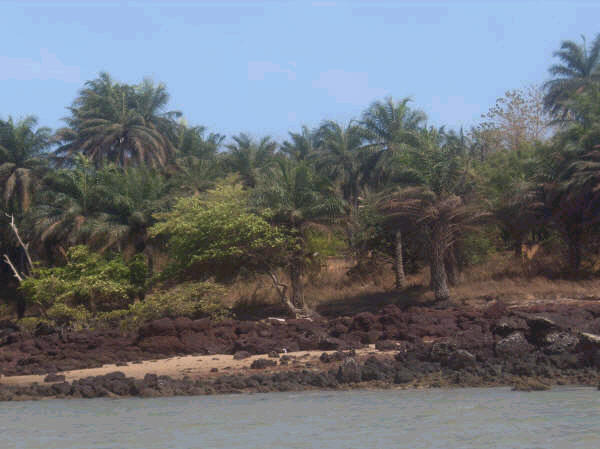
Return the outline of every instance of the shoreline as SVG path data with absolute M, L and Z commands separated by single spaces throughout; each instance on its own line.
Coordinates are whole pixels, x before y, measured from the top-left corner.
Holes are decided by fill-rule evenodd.
M 186 356 L 129 364 L 125 366 L 107 365 L 102 367 L 51 374 L 4 377 L 0 378 L 0 401 L 13 401 L 82 398 L 111 398 L 189 396 L 224 394 L 249 394 L 277 392 L 373 390 L 416 390 L 446 388 L 483 388 L 508 387 L 520 391 L 544 391 L 556 386 L 576 386 L 599 387 L 600 371 L 595 369 L 558 371 L 551 376 L 519 375 L 503 366 L 497 376 L 488 376 L 483 368 L 473 365 L 428 372 L 426 366 L 406 366 L 402 353 L 376 350 L 373 346 L 356 351 L 302 351 L 288 354 L 254 355 L 237 361 L 230 355 Z
M 600 302 L 571 305 L 562 303 L 530 304 L 515 308 L 496 301 L 479 308 L 454 305 L 444 309 L 425 307 L 400 308 L 391 304 L 376 313 L 367 312 L 321 320 L 269 319 L 260 321 L 163 319 L 147 323 L 135 333 L 125 334 L 113 330 L 82 331 L 63 334 L 50 329 L 37 329 L 32 333 L 23 332 L 10 323 L 0 324 L 0 400 L 12 400 L 57 397 L 148 397 L 249 392 L 327 390 L 362 388 L 416 388 L 512 386 L 521 390 L 547 389 L 553 385 L 582 385 L 597 386 L 600 381 Z

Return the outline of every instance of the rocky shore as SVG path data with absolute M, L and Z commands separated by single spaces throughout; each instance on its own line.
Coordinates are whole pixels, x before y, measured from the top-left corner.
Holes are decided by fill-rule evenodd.
M 600 302 L 580 301 L 576 303 L 548 303 L 509 308 L 499 301 L 482 308 L 452 307 L 441 309 L 422 307 L 400 308 L 391 304 L 378 312 L 316 320 L 272 319 L 257 321 L 226 321 L 215 323 L 208 320 L 164 319 L 148 323 L 133 335 L 113 331 L 85 331 L 63 334 L 42 326 L 30 335 L 8 322 L 0 323 L 0 394 L 1 400 L 12 400 L 57 397 L 97 397 L 194 395 L 245 392 L 291 391 L 311 389 L 402 388 L 511 385 L 518 389 L 542 389 L 559 384 L 598 385 L 600 378 Z M 158 369 L 136 377 L 117 370 L 102 375 L 85 376 L 85 371 L 70 379 L 62 376 L 65 371 L 98 367 L 106 364 L 129 365 L 145 360 L 200 354 L 208 355 L 229 354 L 230 360 L 242 360 L 255 354 L 245 366 L 210 368 L 210 356 L 198 362 L 204 370 L 181 371 L 174 375 L 163 375 Z M 44 374 L 44 381 L 9 382 L 18 376 Z

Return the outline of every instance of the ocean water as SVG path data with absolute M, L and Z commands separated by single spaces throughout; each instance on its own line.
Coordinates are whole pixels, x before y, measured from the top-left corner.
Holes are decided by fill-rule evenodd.
M 107 449 L 278 448 L 321 448 L 325 449 L 372 448 L 416 448 L 463 449 L 467 448 L 550 449 L 600 448 L 600 392 L 592 388 L 562 388 L 544 392 L 514 392 L 506 388 L 452 389 L 287 393 L 143 399 L 56 400 L 0 403 L 0 448 L 5 449 Z

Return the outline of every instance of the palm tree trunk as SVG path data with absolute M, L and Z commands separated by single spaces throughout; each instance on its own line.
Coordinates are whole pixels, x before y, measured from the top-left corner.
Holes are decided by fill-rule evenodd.
M 459 281 L 460 274 L 458 268 L 458 263 L 456 259 L 455 251 L 454 247 L 451 247 L 446 250 L 445 261 L 445 268 L 447 276 L 448 282 L 452 286 L 456 285 Z
M 444 261 L 445 246 L 442 236 L 441 230 L 436 227 L 432 230 L 430 262 L 431 287 L 434 293 L 435 299 L 437 301 L 445 301 L 449 299 L 450 295 Z
M 395 235 L 394 261 L 395 283 L 395 288 L 398 290 L 404 288 L 406 282 L 404 268 L 403 264 L 402 245 L 402 238 L 401 231 L 397 231 Z

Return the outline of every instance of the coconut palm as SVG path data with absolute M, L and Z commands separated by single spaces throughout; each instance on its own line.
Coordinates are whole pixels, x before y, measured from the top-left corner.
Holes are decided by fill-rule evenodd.
M 304 283 L 303 279 L 309 260 L 312 256 L 307 249 L 307 231 L 316 226 L 320 227 L 329 225 L 337 217 L 341 216 L 344 210 L 344 204 L 335 194 L 333 185 L 325 178 L 320 176 L 305 162 L 298 163 L 280 158 L 268 175 L 261 178 L 252 196 L 255 206 L 267 209 L 274 224 L 285 228 L 295 240 L 288 262 L 288 268 L 291 285 L 291 305 L 296 313 L 303 313 L 307 310 L 304 298 Z
M 448 250 L 468 227 L 487 214 L 482 210 L 472 207 L 467 200 L 472 187 L 464 162 L 464 158 L 457 152 L 456 146 L 449 143 L 443 130 L 431 129 L 420 132 L 418 147 L 407 149 L 405 156 L 407 171 L 406 179 L 414 185 L 396 188 L 384 193 L 379 202 L 379 207 L 392 223 L 397 223 L 400 227 L 404 221 L 409 221 L 422 234 L 427 248 L 431 277 L 431 285 L 437 302 L 449 299 L 448 279 L 445 264 Z
M 591 85 L 600 81 L 600 33 L 588 48 L 584 37 L 581 45 L 569 40 L 561 42 L 560 50 L 554 52 L 554 56 L 558 58 L 560 62 L 551 66 L 549 71 L 553 78 L 544 84 L 546 92 L 544 99 L 544 105 L 551 113 L 564 119 L 571 108 L 570 103 L 574 95 L 581 92 Z
M 226 162 L 230 169 L 238 173 L 245 187 L 250 188 L 255 188 L 261 171 L 274 164 L 274 154 L 278 145 L 267 136 L 262 138 L 257 142 L 247 134 L 241 133 L 237 136 L 233 136 L 234 143 L 227 145 L 228 151 L 226 158 Z
M 16 122 L 10 117 L 5 121 L 0 121 L 0 185 L 3 190 L 3 202 L 4 208 L 11 212 L 19 214 L 28 210 L 31 204 L 32 195 L 40 175 L 46 164 L 44 156 L 44 150 L 49 147 L 51 132 L 49 128 L 37 128 L 37 119 L 31 115 Z
M 174 154 L 175 149 L 173 143 L 176 125 L 174 118 L 180 113 L 165 111 L 169 97 L 163 84 L 155 85 L 147 80 L 137 86 L 117 83 L 106 73 L 101 73 L 98 79 L 88 81 L 71 108 L 71 117 L 66 119 L 68 127 L 57 131 L 57 138 L 63 145 L 56 150 L 58 155 L 69 158 L 79 153 L 88 157 L 98 166 L 107 161 L 123 166 L 135 164 L 145 164 L 156 167 L 163 167 L 167 165 Z

